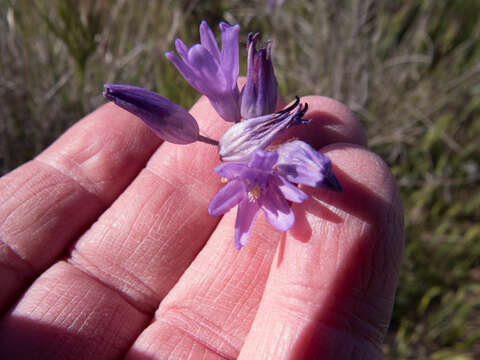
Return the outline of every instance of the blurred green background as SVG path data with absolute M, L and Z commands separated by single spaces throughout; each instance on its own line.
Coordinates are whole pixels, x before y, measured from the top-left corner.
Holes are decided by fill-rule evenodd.
M 406 252 L 391 327 L 385 342 L 385 351 L 389 359 L 480 359 L 480 168 L 480 0 L 437 1 L 433 0 L 378 1 L 372 0 L 285 0 L 282 6 L 269 7 L 266 1 L 217 1 L 183 0 L 148 1 L 0 0 L 0 140 L 0 173 L 5 173 L 36 155 L 77 120 L 104 102 L 101 93 L 103 83 L 126 83 L 152 89 L 189 108 L 198 96 L 164 58 L 164 52 L 173 48 L 173 40 L 180 36 L 188 45 L 198 41 L 198 24 L 205 18 L 218 34 L 216 24 L 221 20 L 241 25 L 242 72 L 245 72 L 245 39 L 248 31 L 261 31 L 264 40 L 270 37 L 274 42 L 274 60 L 281 93 L 289 100 L 295 95 L 320 94 L 342 101 L 354 111 L 367 129 L 370 147 L 387 161 L 397 179 L 403 197 L 406 220 Z

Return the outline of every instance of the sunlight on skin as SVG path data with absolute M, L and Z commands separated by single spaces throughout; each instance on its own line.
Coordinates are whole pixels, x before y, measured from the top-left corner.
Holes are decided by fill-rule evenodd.
M 82 188 L 107 203 L 118 197 L 97 221 L 92 223 L 103 209 L 100 205 L 88 216 L 80 212 L 75 220 L 79 228 L 92 227 L 75 244 L 67 262 L 57 262 L 30 286 L 19 302 L 0 324 L 0 352 L 25 356 L 35 351 L 39 357 L 75 358 L 97 356 L 105 359 L 122 357 L 126 352 L 131 359 L 150 359 L 154 356 L 180 358 L 193 357 L 262 359 L 274 354 L 274 358 L 295 358 L 298 354 L 315 353 L 334 354 L 329 346 L 335 340 L 330 331 L 321 332 L 322 327 L 332 324 L 341 332 L 351 314 L 358 321 L 358 307 L 373 309 L 371 318 L 359 318 L 372 326 L 372 334 L 384 335 L 386 321 L 390 315 L 402 243 L 401 213 L 395 190 L 386 166 L 370 153 L 353 145 L 336 145 L 328 151 L 335 166 L 340 170 L 339 180 L 347 187 L 343 195 L 310 190 L 314 197 L 295 207 L 298 224 L 286 235 L 272 229 L 260 215 L 246 246 L 240 251 L 235 250 L 233 243 L 234 209 L 220 220 L 207 214 L 208 200 L 222 184 L 211 166 L 219 162 L 215 149 L 201 143 L 182 147 L 165 143 L 154 154 L 143 171 L 131 182 L 134 176 L 145 164 L 149 150 L 121 161 L 113 150 L 105 156 L 88 155 L 106 165 L 119 163 L 100 178 L 102 165 L 87 167 L 76 175 L 74 183 L 87 184 Z M 334 105 L 342 111 L 325 112 L 334 100 L 318 97 L 308 97 L 312 127 L 317 130 L 323 120 L 336 128 L 328 139 L 308 134 L 311 143 L 318 147 L 341 141 L 363 144 L 364 137 L 360 125 L 342 105 Z M 19 255 L 32 254 L 27 260 L 39 271 L 61 255 L 61 250 L 73 242 L 72 236 L 56 238 L 52 231 L 73 218 L 74 212 L 70 211 L 64 214 L 53 214 L 52 229 L 35 243 L 25 242 Z M 207 101 L 203 98 L 191 109 L 205 134 L 216 138 L 228 126 L 216 117 Z M 83 133 L 88 122 L 120 120 L 141 127 L 141 122 L 109 107 L 104 107 L 70 129 L 70 138 Z M 17 232 L 7 232 L 5 219 L 0 225 L 0 236 L 8 241 L 11 251 L 1 251 L 0 262 L 8 266 L 16 261 Z M 29 188 L 19 185 L 9 207 L 0 207 L 0 217 L 7 218 L 21 207 Z M 105 179 L 112 181 L 127 168 L 131 169 L 129 188 L 111 191 Z M 124 141 L 139 147 L 134 138 L 138 133 L 115 132 L 110 141 Z M 52 204 L 45 199 L 37 204 L 38 213 L 48 211 Z M 69 145 L 62 139 L 54 145 L 57 153 L 64 153 Z M 74 164 L 76 155 L 88 150 L 88 140 L 84 148 L 65 155 Z M 390 211 L 362 208 L 363 204 L 372 205 L 384 204 Z M 0 198 L 13 182 L 11 175 L 2 179 L 8 186 L 0 188 Z M 39 249 L 51 255 L 41 259 L 41 266 L 35 263 Z M 332 302 L 340 294 L 345 295 L 336 308 Z M 53 239 L 64 245 L 49 250 Z M 358 301 L 348 301 L 350 288 L 353 294 Z M 300 314 L 295 305 L 306 303 Z M 360 205 L 344 198 L 350 194 Z M 23 173 L 30 163 L 17 170 L 17 174 Z M 356 326 L 350 335 L 357 340 Z M 155 313 L 155 319 L 149 326 L 149 320 Z M 387 254 L 391 264 L 385 264 Z
M 309 358 L 334 359 L 381 358 L 380 347 L 389 322 L 402 251 L 403 227 L 400 201 L 393 178 L 384 163 L 371 153 L 358 147 L 337 144 L 328 147 L 326 153 L 331 158 L 344 190 L 339 196 L 313 189 L 302 188 L 314 197 L 311 201 L 293 206 L 296 210 L 306 215 L 307 223 L 300 223 L 287 234 L 284 247 L 277 252 L 259 310 L 241 353 L 240 359 Z M 339 217 L 338 221 L 330 221 L 323 219 L 313 203 L 316 201 Z M 268 335 L 268 329 L 275 329 L 276 335 Z M 308 235 L 301 227 L 310 226 Z
M 0 296 L 0 311 L 5 311 L 27 286 L 30 282 L 55 261 L 68 247 L 120 194 L 137 175 L 161 141 L 143 124 L 130 114 L 111 104 L 106 104 L 95 112 L 78 122 L 38 157 L 6 175 L 0 179 L 0 265 L 3 265 L 0 280 L 3 286 Z
M 283 234 L 271 230 L 262 217 L 256 223 L 247 245 L 238 254 L 224 239 L 230 238 L 236 213 L 231 211 L 221 221 L 209 241 L 179 282 L 162 304 L 156 314 L 156 321 L 146 329 L 134 345 L 129 354 L 130 358 L 155 357 L 171 356 L 175 358 L 180 358 L 192 355 L 199 356 L 205 352 L 213 358 L 234 358 L 238 356 L 249 330 L 266 283 L 276 248 L 282 242 Z M 352 159 L 352 155 L 359 153 L 357 157 L 362 166 L 347 169 L 354 172 L 352 176 L 355 180 L 357 172 L 372 172 L 372 177 L 376 175 L 377 169 L 381 177 L 377 180 L 380 184 L 389 173 L 385 165 L 365 150 L 353 148 L 349 153 L 346 149 L 343 156 L 341 150 L 333 154 L 339 161 L 348 162 Z M 348 211 L 344 211 L 343 216 L 347 220 L 336 226 L 351 239 L 349 246 L 356 241 L 357 232 L 363 228 L 363 223 L 348 215 Z M 378 318 L 379 323 L 377 332 L 385 332 L 385 318 L 389 318 L 393 301 L 393 287 L 387 287 L 385 296 L 390 299 Z M 310 240 L 304 244 L 287 234 L 290 242 L 318 247 L 322 246 L 325 234 L 310 234 Z M 253 337 L 261 341 L 271 340 L 273 344 L 279 340 L 271 336 L 272 328 L 259 325 L 260 329 Z M 291 343 L 285 347 L 286 353 L 282 354 L 277 351 L 271 358 L 296 357 L 292 348 L 295 344 L 295 337 L 286 337 Z M 401 250 L 392 254 L 391 283 L 395 285 Z M 247 344 L 244 350 L 246 359 L 263 358 L 256 349 L 257 344 Z M 323 102 L 340 107 L 330 99 L 315 97 L 310 99 L 313 106 L 312 113 L 318 108 L 322 109 Z M 307 214 L 316 228 L 329 227 L 329 221 L 321 221 L 316 214 Z M 392 244 L 400 248 L 403 240 L 401 228 L 395 227 Z M 319 276 L 324 275 L 318 268 L 319 258 L 311 263 L 307 263 Z M 391 205 L 397 221 L 402 217 L 396 202 Z M 330 122 L 335 112 L 327 116 L 324 112 L 322 117 L 313 121 L 329 118 L 329 126 L 334 126 Z M 291 271 L 295 271 L 296 263 L 302 260 L 292 256 Z M 352 128 L 360 128 L 347 122 L 356 120 L 346 115 L 344 121 Z M 393 188 L 388 188 L 384 197 L 396 196 Z M 326 274 L 332 281 L 336 271 L 333 267 Z M 363 134 L 352 133 L 353 139 L 364 139 Z M 358 257 L 350 262 L 356 261 L 359 265 L 366 260 Z M 377 183 L 365 184 L 368 189 L 377 187 Z M 335 200 L 335 194 L 323 193 L 323 195 Z M 387 223 L 378 218 L 379 225 L 386 227 Z M 317 139 L 318 143 L 326 145 L 325 139 Z M 320 310 L 322 305 L 318 304 L 311 311 Z M 291 327 L 299 325 L 299 321 L 292 321 Z M 318 253 L 318 249 L 310 248 L 312 254 Z M 336 243 L 339 235 L 328 244 Z M 331 253 L 324 253 L 325 258 L 331 257 Z M 272 270 L 272 275 L 276 268 L 274 260 Z M 334 125 L 341 128 L 341 121 Z M 303 232 L 297 228 L 295 234 Z M 347 260 L 349 250 L 345 249 Z M 342 106 L 342 114 L 347 114 Z M 282 262 L 282 266 L 288 266 L 286 262 Z M 268 354 L 267 346 L 263 346 Z M 283 277 L 288 278 L 287 272 Z M 348 313 L 349 309 L 343 310 Z

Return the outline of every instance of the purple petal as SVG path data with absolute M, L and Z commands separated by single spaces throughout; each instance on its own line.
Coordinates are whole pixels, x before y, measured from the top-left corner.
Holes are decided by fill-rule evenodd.
M 296 186 L 292 184 L 286 180 L 281 176 L 274 176 L 272 181 L 274 182 L 280 191 L 287 200 L 297 203 L 300 203 L 304 201 L 308 198 L 307 194 L 306 194 Z
M 251 168 L 256 168 L 262 170 L 271 171 L 273 166 L 277 162 L 278 158 L 278 154 L 274 152 L 270 151 L 264 151 L 259 149 L 254 152 L 248 166 Z
M 210 102 L 216 111 L 225 121 L 232 122 L 236 122 L 240 120 L 239 96 L 238 88 L 236 86 L 235 89 L 231 91 L 219 94 L 212 94 L 208 97 Z
M 243 200 L 246 196 L 246 189 L 244 184 L 242 180 L 233 179 L 219 190 L 216 194 L 211 200 L 209 204 L 208 210 L 210 215 L 215 216 L 219 216 L 224 214 L 232 208 Z
M 184 42 L 181 39 L 177 38 L 174 43 L 177 51 L 183 61 L 184 61 L 187 59 L 188 53 L 188 48 Z
M 324 188 L 338 192 L 342 191 L 341 186 L 331 169 L 331 162 L 329 158 L 315 150 L 309 145 L 303 141 L 295 140 L 297 141 L 288 142 L 280 146 L 277 150 L 279 157 L 278 161 L 276 165 L 279 173 L 288 180 L 295 183 L 316 187 Z
M 325 177 L 323 182 L 321 182 L 323 183 L 316 186 L 320 187 L 337 192 L 342 192 L 342 187 L 340 183 L 332 171 L 329 171 Z
M 208 54 L 208 51 L 202 48 L 198 43 L 190 49 L 186 57 L 186 61 L 179 59 L 172 51 L 165 53 L 166 58 L 171 61 L 188 83 L 198 91 L 208 97 L 209 101 L 220 116 L 227 121 L 234 122 L 240 119 L 239 98 L 238 88 L 236 87 L 232 90 L 221 89 L 227 85 L 227 81 L 224 76 Z
M 211 54 L 202 46 L 200 44 L 196 44 L 189 49 L 188 54 L 188 63 L 190 67 L 195 69 L 199 73 L 201 74 L 204 81 L 207 81 L 207 84 L 204 84 L 204 89 L 210 86 L 216 82 L 218 86 L 225 86 L 225 80 L 222 75 L 215 61 L 213 61 Z
M 258 89 L 258 93 L 257 108 L 261 103 L 262 108 L 262 112 L 266 114 L 274 111 L 276 107 L 277 101 L 277 83 L 271 58 L 271 49 L 272 43 L 269 41 L 266 49 L 262 49 L 261 54 L 261 63 L 259 67 L 258 83 L 257 87 Z
M 199 129 L 196 121 L 186 110 L 167 99 L 154 92 L 138 87 L 125 85 L 105 84 L 104 86 L 105 90 L 103 94 L 106 98 L 112 101 L 117 105 L 137 116 L 147 124 L 158 136 L 166 141 L 178 144 L 187 144 L 197 141 L 199 134 Z
M 249 236 L 255 220 L 258 214 L 259 208 L 258 204 L 255 202 L 251 202 L 246 198 L 239 203 L 235 226 L 234 238 L 235 240 L 235 246 L 238 250 L 245 245 Z
M 220 53 L 217 42 L 214 35 L 212 31 L 208 25 L 205 20 L 203 20 L 200 25 L 200 40 L 203 47 L 205 47 L 212 56 L 219 61 L 220 61 Z
M 165 53 L 166 58 L 173 63 L 173 64 L 188 83 L 198 91 L 196 81 L 197 83 L 197 76 L 196 74 L 185 61 L 179 58 L 175 55 L 173 51 L 170 51 Z M 185 53 L 185 58 L 187 58 L 189 53 Z
M 277 99 L 277 84 L 271 59 L 271 41 L 269 41 L 266 48 L 260 48 L 257 52 L 256 44 L 259 34 L 254 34 L 250 33 L 248 37 L 248 55 L 247 80 L 241 92 L 241 114 L 244 119 L 258 117 L 267 114 L 273 113 L 276 107 Z
M 198 91 L 207 97 L 214 108 L 224 120 L 232 122 L 240 121 L 239 93 L 237 83 L 239 69 L 238 60 L 238 39 L 239 25 L 231 26 L 224 23 L 220 24 L 222 35 L 222 49 L 220 53 L 212 31 L 204 20 L 200 26 L 200 32 L 201 44 L 195 44 L 189 49 L 179 38 L 174 42 L 180 58 L 170 51 L 165 54 L 167 59 L 171 61 L 189 84 Z
M 240 106 L 242 118 L 247 119 L 254 118 L 266 114 L 259 114 L 254 110 L 251 109 L 256 102 L 256 92 L 255 81 L 254 81 L 256 73 L 255 62 L 255 48 L 257 39 L 259 34 L 254 34 L 250 33 L 248 36 L 248 44 L 247 73 L 247 78 L 244 86 L 241 91 L 240 100 L 241 105 Z
M 222 22 L 219 24 L 221 31 L 222 50 L 221 53 L 221 63 L 225 73 L 229 75 L 229 79 L 230 85 L 232 89 L 237 87 L 237 84 L 236 84 L 239 72 L 239 48 L 238 41 L 240 26 L 236 25 L 231 26 L 224 22 Z
M 224 163 L 214 168 L 215 171 L 219 176 L 230 180 L 241 175 L 247 168 L 247 165 L 244 163 Z
M 291 126 L 306 122 L 302 118 L 307 109 L 307 104 L 303 109 L 301 103 L 300 106 L 298 97 L 296 102 L 286 109 L 277 113 L 263 116 L 246 120 L 236 124 L 227 130 L 220 140 L 219 145 L 219 154 L 222 161 L 247 161 L 255 150 L 260 149 L 264 149 L 274 141 L 281 132 Z
M 292 210 L 280 191 L 280 190 L 275 187 L 271 186 L 267 190 L 266 194 L 261 198 L 262 208 L 265 214 L 267 221 L 274 227 L 281 231 L 287 231 L 294 225 L 295 217 Z

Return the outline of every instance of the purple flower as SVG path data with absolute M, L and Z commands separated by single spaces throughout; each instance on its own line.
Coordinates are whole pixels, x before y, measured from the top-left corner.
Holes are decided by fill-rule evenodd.
M 279 156 L 276 165 L 278 172 L 290 182 L 341 192 L 342 188 L 334 173 L 333 175 L 331 162 L 329 158 L 315 150 L 309 145 L 302 141 L 296 140 L 280 145 L 277 150 Z
M 227 121 L 235 122 L 240 120 L 239 97 L 237 82 L 239 71 L 239 54 L 238 43 L 239 25 L 231 26 L 225 23 L 220 23 L 222 48 L 220 52 L 212 31 L 204 20 L 200 25 L 200 44 L 196 44 L 189 48 L 180 39 L 176 39 L 175 44 L 179 58 L 171 51 L 166 53 L 167 59 L 171 61 L 190 85 L 198 91 L 208 97 L 212 105 L 221 117 Z
M 243 119 L 248 119 L 272 113 L 275 111 L 277 100 L 277 84 L 271 59 L 271 41 L 268 41 L 266 48 L 260 48 L 257 52 L 256 47 L 256 43 L 260 33 L 252 34 L 251 32 L 248 36 L 247 48 L 248 50 L 248 58 L 247 79 L 245 85 L 242 90 L 240 103 L 241 115 Z
M 196 121 L 186 110 L 167 99 L 154 92 L 138 87 L 126 85 L 105 84 L 103 95 L 117 105 L 137 116 L 142 120 L 162 139 L 177 144 L 187 144 L 197 141 L 199 137 L 199 128 Z
M 258 213 L 262 209 L 268 222 L 274 227 L 281 231 L 287 231 L 294 223 L 295 217 L 287 201 L 302 202 L 307 199 L 307 195 L 276 172 L 273 168 L 278 158 L 278 153 L 258 150 L 253 153 L 252 158 L 248 164 L 244 162 L 228 163 L 217 166 L 215 170 L 219 176 L 226 179 L 228 183 L 218 191 L 209 204 L 209 213 L 213 216 L 219 216 L 225 213 L 238 204 L 238 211 L 236 220 L 234 236 L 236 249 L 240 249 L 246 242 Z
M 222 161 L 247 161 L 255 150 L 266 148 L 277 136 L 281 132 L 291 126 L 309 122 L 302 118 L 308 107 L 307 103 L 302 109 L 298 96 L 296 102 L 289 107 L 277 113 L 266 115 L 259 117 L 245 120 L 232 126 L 222 137 L 219 142 L 219 154 Z

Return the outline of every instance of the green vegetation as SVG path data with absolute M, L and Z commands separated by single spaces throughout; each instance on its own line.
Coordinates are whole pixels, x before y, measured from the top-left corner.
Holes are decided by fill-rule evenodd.
M 281 8 L 269 9 L 266 1 L 227 1 L 209 2 L 194 0 L 134 1 L 0 0 L 0 78 L 0 137 L 0 173 L 5 173 L 37 154 L 74 122 L 105 101 L 100 94 L 104 82 L 128 83 L 155 90 L 186 107 L 190 106 L 197 96 L 162 54 L 172 48 L 175 37 L 182 37 L 189 44 L 197 41 L 197 24 L 205 18 L 212 26 L 222 19 L 241 25 L 243 46 L 247 31 L 257 31 L 274 40 L 274 55 L 281 92 L 286 98 L 313 93 L 334 97 L 348 105 L 366 125 L 370 147 L 387 161 L 398 181 L 404 202 L 407 233 L 405 259 L 390 331 L 385 344 L 386 355 L 392 359 L 472 359 L 480 357 L 480 167 L 480 2 L 475 0 L 438 1 L 432 0 L 383 1 L 361 0 L 285 1 Z

